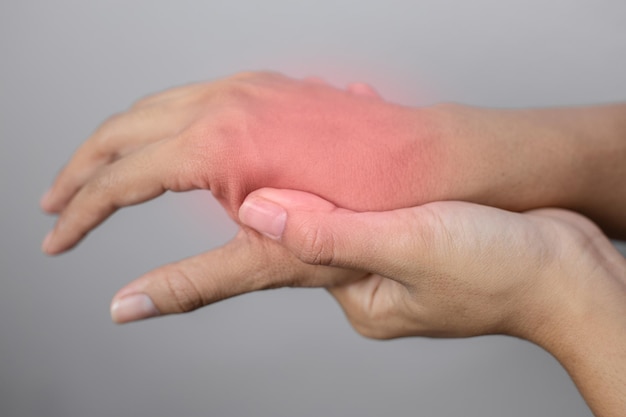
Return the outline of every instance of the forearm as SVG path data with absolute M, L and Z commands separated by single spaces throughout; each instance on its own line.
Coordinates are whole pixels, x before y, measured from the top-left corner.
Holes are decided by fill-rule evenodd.
M 623 258 L 609 268 L 612 272 L 603 271 L 588 279 L 589 286 L 563 300 L 566 307 L 563 315 L 555 314 L 555 320 L 549 331 L 539 336 L 536 341 L 556 357 L 568 372 L 595 415 L 601 417 L 623 416 L 626 408 L 626 264 Z M 576 300 L 584 296 L 584 301 Z
M 571 133 L 581 135 L 580 145 L 581 173 L 572 173 L 573 181 L 579 181 L 583 194 L 579 196 L 571 208 L 580 212 L 595 220 L 603 229 L 613 237 L 626 239 L 626 104 L 620 104 L 577 109 L 572 109 L 569 117 Z
M 488 109 L 454 105 L 443 105 L 433 109 L 441 129 L 440 134 L 442 151 L 436 175 L 444 177 L 440 184 L 433 184 L 433 194 L 446 199 L 456 199 L 490 205 L 515 211 L 523 211 L 540 207 L 561 207 L 578 211 L 590 217 L 613 237 L 626 238 L 626 122 L 626 104 L 590 107 L 531 109 Z

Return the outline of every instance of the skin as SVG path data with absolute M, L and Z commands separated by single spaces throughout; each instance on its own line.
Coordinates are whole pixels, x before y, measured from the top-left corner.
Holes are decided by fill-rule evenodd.
M 626 225 L 619 209 L 626 204 L 625 164 L 621 163 L 626 156 L 626 106 L 611 106 L 592 109 L 494 110 L 448 105 L 417 109 L 390 104 L 380 99 L 372 89 L 362 84 L 354 84 L 345 92 L 316 81 L 305 82 L 270 73 L 247 73 L 216 82 L 182 87 L 140 100 L 130 110 L 110 118 L 78 149 L 41 202 L 43 210 L 60 215 L 56 225 L 42 247 L 47 254 L 58 254 L 73 247 L 91 230 L 119 208 L 143 202 L 170 190 L 210 189 L 234 220 L 244 197 L 260 187 L 291 188 L 314 193 L 342 207 L 362 211 L 410 207 L 434 201 L 457 200 L 480 203 L 516 211 L 552 206 L 574 209 L 590 216 L 614 236 L 626 236 Z
M 520 214 L 463 202 L 436 202 L 413 208 L 382 212 L 359 213 L 340 208 L 314 195 L 288 190 L 262 189 L 251 194 L 242 206 L 239 215 L 243 223 L 257 230 L 270 239 L 278 241 L 304 263 L 365 271 L 358 280 L 348 275 L 342 283 L 331 274 L 327 287 L 341 305 L 354 328 L 365 336 L 380 339 L 413 336 L 444 337 L 466 337 L 489 334 L 503 334 L 523 338 L 542 346 L 556 357 L 569 373 L 596 416 L 622 416 L 626 404 L 626 262 L 597 226 L 579 214 L 559 209 L 542 209 Z
M 71 159 L 41 203 L 43 209 L 60 217 L 43 244 L 44 252 L 55 255 L 69 249 L 118 208 L 146 201 L 170 190 L 210 189 L 241 228 L 236 238 L 221 248 L 153 270 L 116 293 L 112 305 L 112 318 L 119 323 L 165 314 L 186 312 L 229 297 L 256 290 L 286 286 L 316 286 L 330 288 L 357 330 L 370 337 L 385 338 L 414 335 L 454 337 L 501 333 L 527 338 L 551 351 L 564 364 L 597 414 L 611 416 L 623 396 L 623 371 L 599 382 L 597 369 L 606 369 L 610 360 L 623 365 L 623 312 L 624 278 L 623 259 L 590 221 L 568 212 L 550 210 L 521 215 L 483 206 L 439 200 L 464 200 L 520 211 L 547 206 L 569 207 L 589 215 L 609 233 L 624 237 L 626 228 L 624 183 L 626 126 L 623 105 L 576 109 L 492 110 L 450 105 L 413 109 L 384 102 L 370 86 L 356 83 L 342 92 L 317 79 L 297 81 L 275 74 L 247 73 L 212 83 L 181 87 L 140 100 L 129 110 L 106 121 Z M 246 196 L 268 203 L 267 195 L 252 192 L 268 186 L 302 190 L 298 198 L 325 214 L 342 214 L 342 220 L 357 219 L 329 235 L 318 235 L 311 218 L 296 227 L 303 239 L 273 216 L 263 236 L 247 226 L 264 217 L 245 209 Z M 345 264 L 334 260 L 352 245 L 365 250 Z M 328 249 L 327 236 L 342 236 L 347 234 L 345 247 Z M 369 211 L 388 210 L 388 224 Z M 297 218 L 284 200 L 284 220 Z M 583 339 L 609 340 L 605 345 L 582 343 Z M 377 242 L 369 251 L 359 242 Z M 594 325 L 587 328 L 593 309 Z M 607 394 L 600 393 L 596 387 L 606 387 Z

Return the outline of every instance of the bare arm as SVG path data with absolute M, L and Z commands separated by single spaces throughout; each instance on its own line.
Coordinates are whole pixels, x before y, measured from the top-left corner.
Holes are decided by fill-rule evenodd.
M 491 109 L 445 104 L 434 109 L 439 115 L 444 151 L 436 185 L 446 187 L 437 200 L 456 199 L 490 205 L 515 211 L 521 211 L 541 207 L 561 207 L 577 211 L 591 218 L 612 237 L 626 239 L 626 104 L 602 105 L 598 106 L 531 109 Z
M 589 251 L 603 250 L 600 256 L 604 259 L 595 272 L 586 277 L 584 286 L 578 294 L 570 294 L 570 298 L 563 303 L 564 314 L 560 317 L 560 321 L 550 328 L 541 328 L 534 336 L 534 341 L 542 346 L 556 357 L 568 372 L 591 408 L 597 416 L 620 416 L 626 412 L 626 260 L 616 252 L 602 247 L 595 242 L 590 242 Z
M 69 249 L 118 208 L 147 201 L 169 190 L 210 189 L 236 221 L 253 226 L 240 210 L 248 194 L 265 186 L 296 188 L 327 198 L 323 206 L 342 216 L 330 247 L 311 220 L 296 229 L 304 233 L 303 248 L 291 247 L 299 256 L 245 227 L 224 247 L 154 270 L 119 291 L 111 309 L 116 322 L 125 322 L 162 314 L 185 312 L 234 295 L 277 286 L 329 286 L 358 330 L 369 336 L 383 338 L 409 335 L 454 336 L 501 333 L 523 336 L 547 348 L 565 365 L 598 416 L 621 416 L 626 398 L 624 352 L 624 260 L 594 225 L 573 213 L 549 210 L 522 215 L 468 203 L 447 201 L 378 214 L 349 212 L 409 207 L 439 200 L 464 200 L 519 211 L 548 206 L 573 208 L 591 216 L 616 237 L 626 235 L 624 175 L 624 105 L 580 109 L 494 110 L 445 105 L 426 109 L 410 109 L 386 103 L 353 87 L 349 93 L 314 83 L 308 84 L 274 75 L 247 74 L 217 83 L 185 87 L 144 99 L 127 111 L 106 122 L 76 153 L 42 202 L 43 209 L 61 216 L 43 246 L 52 255 Z M 338 247 L 340 232 L 351 238 L 361 236 Z M 352 251 L 342 262 L 342 250 Z
M 149 200 L 168 190 L 210 189 L 234 220 L 240 204 L 250 192 L 263 187 L 298 189 L 316 194 L 342 207 L 359 211 L 392 209 L 445 200 L 463 200 L 519 211 L 548 206 L 565 207 L 583 211 L 615 236 L 626 234 L 626 220 L 621 209 L 626 194 L 620 173 L 624 171 L 623 106 L 586 109 L 538 110 L 495 110 L 447 105 L 416 109 L 387 103 L 365 88 L 354 88 L 344 91 L 315 82 L 303 82 L 275 74 L 254 73 L 172 90 L 139 101 L 131 109 L 108 120 L 76 152 L 41 203 L 46 211 L 59 214 L 57 225 L 43 247 L 50 255 L 68 250 L 117 209 Z

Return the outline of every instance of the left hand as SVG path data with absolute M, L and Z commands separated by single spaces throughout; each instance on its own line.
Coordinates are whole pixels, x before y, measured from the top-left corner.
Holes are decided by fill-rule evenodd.
M 420 181 L 409 181 L 409 173 L 418 178 L 426 166 L 415 163 L 427 157 L 414 158 L 415 153 L 434 140 L 432 135 L 416 135 L 416 131 L 426 131 L 424 127 L 416 128 L 423 118 L 417 110 L 381 101 L 372 89 L 363 84 L 353 84 L 345 91 L 324 84 L 318 80 L 297 80 L 273 73 L 244 73 L 218 81 L 173 89 L 139 101 L 131 109 L 108 120 L 78 150 L 61 172 L 41 203 L 43 210 L 59 215 L 56 225 L 44 242 L 43 249 L 47 254 L 57 254 L 72 248 L 90 231 L 119 208 L 150 200 L 167 191 L 210 190 L 234 220 L 245 195 L 264 186 L 294 188 L 317 193 L 343 206 L 359 210 L 410 205 L 414 197 L 412 189 L 420 189 Z M 397 192 L 400 177 L 408 187 L 402 192 Z
M 180 87 L 140 100 L 130 110 L 108 119 L 76 152 L 41 202 L 43 210 L 60 215 L 56 224 L 42 246 L 47 254 L 57 254 L 72 248 L 90 231 L 119 208 L 147 201 L 169 190 L 210 189 L 233 219 L 247 194 L 262 187 L 295 189 L 313 193 L 339 206 L 358 211 L 380 211 L 420 205 L 433 201 L 456 200 L 480 203 L 518 212 L 549 205 L 588 210 L 586 201 L 591 201 L 596 219 L 619 225 L 622 215 L 611 188 L 607 198 L 589 198 L 584 184 L 615 184 L 621 172 L 590 178 L 584 160 L 600 164 L 605 158 L 587 158 L 584 149 L 599 142 L 584 136 L 584 147 L 564 127 L 582 112 L 571 110 L 489 110 L 449 104 L 415 109 L 383 101 L 369 86 L 354 83 L 345 91 L 314 81 L 302 81 L 271 73 L 246 73 L 213 82 Z M 618 158 L 601 166 L 620 166 Z

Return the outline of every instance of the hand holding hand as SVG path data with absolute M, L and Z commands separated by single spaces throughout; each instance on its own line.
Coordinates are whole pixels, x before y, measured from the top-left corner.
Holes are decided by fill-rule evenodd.
M 624 260 L 595 226 L 582 216 L 559 210 L 539 210 L 521 215 L 489 207 L 445 200 L 477 202 L 517 211 L 552 205 L 573 208 L 588 214 L 617 235 L 626 233 L 623 186 L 624 160 L 624 107 L 523 111 L 490 110 L 448 105 L 424 109 L 413 109 L 386 103 L 368 86 L 356 83 L 343 92 L 314 79 L 304 83 L 274 74 L 243 74 L 217 82 L 177 88 L 139 101 L 129 111 L 111 118 L 78 150 L 41 203 L 45 211 L 61 214 L 54 229 L 44 241 L 43 250 L 52 255 L 69 249 L 118 208 L 146 201 L 170 190 L 210 189 L 234 219 L 244 225 L 236 238 L 222 248 L 157 269 L 125 287 L 115 296 L 112 311 L 114 321 L 125 322 L 162 314 L 184 312 L 241 293 L 283 286 L 326 286 L 340 302 L 356 329 L 368 336 L 382 338 L 416 335 L 453 337 L 501 333 L 527 338 L 547 348 L 564 363 L 583 392 L 592 392 L 595 368 L 624 363 L 618 342 L 600 350 L 578 342 L 588 331 L 602 340 L 623 338 L 623 300 L 626 283 Z M 618 372 L 594 385 L 625 386 Z M 258 190 L 267 186 L 303 190 L 297 191 Z M 279 242 L 268 240 L 245 225 L 253 227 Z M 618 397 L 607 406 L 624 408 Z M 589 317 L 600 318 L 589 327 Z
M 558 209 L 546 209 L 519 214 L 463 202 L 437 202 L 418 207 L 384 212 L 356 212 L 340 208 L 316 196 L 298 191 L 262 189 L 251 194 L 241 206 L 239 217 L 244 226 L 238 236 L 223 248 L 155 270 L 121 290 L 114 298 L 112 314 L 116 321 L 124 322 L 161 314 L 185 312 L 228 297 L 261 289 L 285 286 L 325 286 L 341 305 L 354 328 L 365 336 L 383 339 L 408 336 L 465 337 L 489 334 L 506 334 L 528 339 L 550 351 L 567 369 L 590 405 L 598 415 L 618 416 L 624 406 L 626 360 L 623 356 L 626 285 L 626 262 L 594 224 L 578 214 Z

